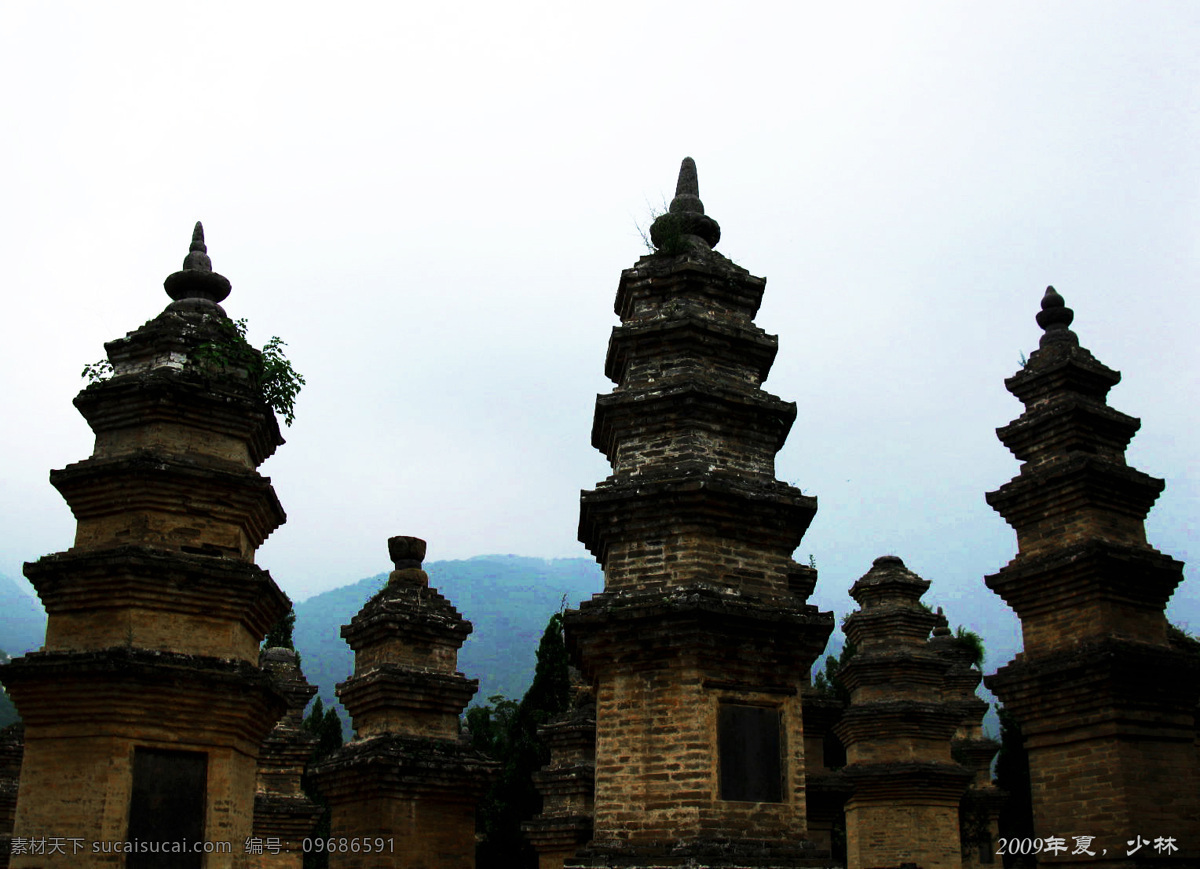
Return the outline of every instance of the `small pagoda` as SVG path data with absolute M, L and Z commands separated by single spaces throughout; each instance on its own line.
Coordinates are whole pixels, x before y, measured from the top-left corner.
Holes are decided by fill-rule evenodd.
M 74 401 L 96 436 L 93 456 L 49 475 L 78 521 L 73 547 L 24 566 L 49 616 L 44 649 L 14 660 L 0 675 L 25 722 L 25 745 L 13 836 L 64 840 L 60 851 L 12 855 L 12 867 L 123 866 L 227 867 L 244 865 L 243 844 L 253 830 L 256 762 L 261 742 L 287 707 L 271 678 L 258 668 L 259 646 L 268 628 L 288 610 L 289 602 L 267 572 L 254 565 L 255 550 L 286 518 L 269 481 L 255 470 L 283 441 L 274 414 L 246 369 L 223 366 L 218 357 L 241 339 L 219 303 L 230 293 L 229 281 L 213 271 L 199 223 L 183 267 L 164 281 L 171 302 L 157 318 L 106 346 L 108 375 L 84 389 Z M 231 853 L 121 853 L 104 850 L 107 842 L 230 842 Z
M 1052 286 L 1044 294 L 1036 321 L 1044 331 L 1038 348 L 1004 386 L 1026 406 L 1019 418 L 996 432 L 1021 463 L 1019 476 L 987 496 L 987 501 L 1017 532 L 1018 554 L 985 582 L 1021 617 L 1024 652 L 985 681 L 1019 723 L 1029 757 L 1036 836 L 1062 839 L 1065 850 L 1038 854 L 1039 864 L 1085 864 L 1090 867 L 1200 865 L 1200 773 L 1196 743 L 1197 696 L 1200 691 L 1200 660 L 1181 633 L 1168 624 L 1164 608 L 1183 577 L 1183 564 L 1153 548 L 1147 541 L 1143 522 L 1165 483 L 1127 465 L 1124 453 L 1141 421 L 1108 407 L 1105 397 L 1121 376 L 1095 359 L 1070 328 L 1074 315 Z
M 790 558 L 816 511 L 816 499 L 774 478 L 774 459 L 796 418 L 796 406 L 760 389 L 776 355 L 777 340 L 753 324 L 766 283 L 713 250 L 721 233 L 699 198 L 695 162 L 684 159 L 670 211 L 655 220 L 649 233 L 656 250 L 622 273 L 614 307 L 621 322 L 610 338 L 605 372 L 617 388 L 597 400 L 591 443 L 608 457 L 613 473 L 593 490 L 582 492 L 579 536 L 604 569 L 605 590 L 565 617 L 567 646 L 596 696 L 595 812 L 593 841 L 566 866 L 801 866 L 818 854 L 806 837 L 804 731 L 801 690 L 805 675 L 832 632 L 833 616 L 807 604 L 817 571 Z
M 537 729 L 539 739 L 545 744 L 550 755 L 549 763 L 532 776 L 543 803 L 542 812 L 522 824 L 522 830 L 538 854 L 538 869 L 562 869 L 564 863 L 592 838 L 594 811 L 596 728 L 594 698 L 589 687 L 578 680 L 578 672 L 572 669 L 573 699 L 570 708 Z
M 255 857 L 253 869 L 300 869 L 303 863 L 305 839 L 311 836 L 323 810 L 302 791 L 301 780 L 306 766 L 317 746 L 318 737 L 303 728 L 303 712 L 318 688 L 309 683 L 300 668 L 299 656 L 292 648 L 270 647 L 261 651 L 260 666 L 274 677 L 277 689 L 287 698 L 288 710 L 263 741 L 258 762 L 253 832 Z
M 846 805 L 847 869 L 869 869 L 910 864 L 926 869 L 962 869 L 958 806 L 973 774 L 952 759 L 951 742 L 965 713 L 957 698 L 947 701 L 944 676 L 950 662 L 927 642 L 938 617 L 919 602 L 930 583 L 906 568 L 902 560 L 892 555 L 879 557 L 849 591 L 861 608 L 848 616 L 844 624 L 845 637 L 857 649 L 839 673 L 850 694 L 849 704 L 835 731 L 846 747 L 847 764 L 842 772 L 854 790 Z
M 424 539 L 396 536 L 387 541 L 394 568 L 384 586 L 340 632 L 355 653 L 354 674 L 336 689 L 352 720 L 356 737 L 310 771 L 331 809 L 331 836 L 358 844 L 357 848 L 331 851 L 331 869 L 473 869 L 475 862 L 475 810 L 498 766 L 471 748 L 460 737 L 459 718 L 479 684 L 457 672 L 457 652 L 473 628 L 442 595 L 429 586 L 428 574 L 421 567 L 427 549 Z
M 943 678 L 943 699 L 959 710 L 959 724 L 951 740 L 951 755 L 972 773 L 972 779 L 960 803 L 959 815 L 964 869 L 975 869 L 981 865 L 995 863 L 998 850 L 998 820 L 1005 796 L 992 782 L 991 765 L 1001 744 L 983 733 L 983 720 L 989 705 L 977 695 L 977 691 L 983 677 L 980 669 L 982 650 L 977 660 L 974 648 L 950 631 L 948 622 L 940 606 L 937 611 L 938 620 L 928 644 L 949 663 Z

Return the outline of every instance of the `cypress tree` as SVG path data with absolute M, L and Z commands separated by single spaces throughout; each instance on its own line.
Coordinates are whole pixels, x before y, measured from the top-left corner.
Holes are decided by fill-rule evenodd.
M 520 825 L 541 811 L 541 799 L 532 780 L 533 773 L 548 763 L 550 754 L 537 735 L 537 727 L 568 709 L 570 702 L 570 681 L 561 614 L 556 612 L 550 619 L 539 645 L 533 683 L 513 713 L 510 702 L 498 697 L 496 714 L 467 714 L 474 744 L 482 750 L 488 741 L 500 751 L 492 756 L 502 762 L 501 774 L 480 809 L 479 819 L 484 838 L 477 850 L 477 868 L 482 869 L 537 869 L 537 854 L 520 831 Z M 501 739 L 495 731 L 493 718 L 502 719 L 507 717 L 507 734 Z M 476 725 L 488 732 L 476 734 Z M 510 704 L 507 709 L 501 708 L 501 703 Z
M 295 614 L 293 606 L 289 609 L 267 633 L 262 644 L 262 648 L 285 648 L 296 652 L 293 640 L 293 630 L 295 622 Z M 300 663 L 300 653 L 296 651 L 297 665 Z
M 319 763 L 343 745 L 342 725 L 336 708 L 332 706 L 325 708 L 321 699 L 318 695 L 314 700 L 309 714 L 303 721 L 303 728 L 319 738 L 317 746 L 309 761 L 310 766 Z M 316 790 L 306 771 L 302 778 L 302 787 L 307 796 L 322 808 L 322 813 L 311 835 L 313 839 L 329 838 L 331 828 L 331 813 L 325 798 Z M 329 852 L 313 850 L 303 855 L 303 869 L 328 869 Z
M 995 769 L 997 786 L 1008 794 L 999 816 L 999 836 L 1006 838 L 1034 838 L 1034 831 L 1030 775 L 1028 756 L 1019 724 L 1013 715 L 1002 705 L 996 704 L 1000 725 L 1001 747 L 997 756 Z M 1004 867 L 1035 866 L 1037 861 L 1033 855 L 1016 856 L 1006 851 L 1003 860 Z

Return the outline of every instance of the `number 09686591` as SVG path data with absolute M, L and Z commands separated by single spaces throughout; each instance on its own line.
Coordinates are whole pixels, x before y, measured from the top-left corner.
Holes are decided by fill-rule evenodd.
M 394 840 L 389 837 L 330 837 L 332 838 L 304 839 L 302 843 L 304 853 L 316 852 L 337 853 L 394 853 Z

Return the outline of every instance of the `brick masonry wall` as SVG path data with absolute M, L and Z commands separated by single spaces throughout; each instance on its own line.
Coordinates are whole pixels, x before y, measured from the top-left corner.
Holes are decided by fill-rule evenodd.
M 846 831 L 848 866 L 870 868 L 879 865 L 875 855 L 884 854 L 895 855 L 893 865 L 912 863 L 924 869 L 959 869 L 962 864 L 958 843 L 959 832 L 958 805 L 901 803 L 885 807 L 874 805 L 858 806 L 853 799 L 847 804 Z
M 803 728 L 798 694 L 789 696 L 759 691 L 706 687 L 704 674 L 686 659 L 659 668 L 615 672 L 603 682 L 597 699 L 596 838 L 633 841 L 699 837 L 772 840 L 783 839 L 800 840 L 805 836 Z M 721 701 L 775 707 L 783 712 L 784 800 L 778 803 L 724 801 L 718 798 L 717 713 Z M 603 726 L 610 720 L 620 726 Z
M 407 869 L 474 869 L 475 818 L 473 805 L 459 802 L 442 802 L 429 795 L 410 798 L 381 798 L 376 794 L 364 794 L 361 800 L 342 804 L 334 808 L 333 826 L 335 838 L 355 842 L 385 840 L 385 850 L 370 854 L 341 849 L 330 855 L 330 869 L 393 869 L 398 866 Z

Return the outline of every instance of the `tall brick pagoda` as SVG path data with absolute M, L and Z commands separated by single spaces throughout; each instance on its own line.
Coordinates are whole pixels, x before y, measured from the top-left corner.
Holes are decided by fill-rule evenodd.
M 1022 464 L 1019 475 L 986 498 L 1017 532 L 1017 557 L 985 583 L 1016 611 L 1022 622 L 1024 653 L 984 681 L 1019 721 L 1029 755 L 1036 835 L 1066 839 L 1066 852 L 1038 855 L 1039 864 L 1078 863 L 1094 867 L 1145 865 L 1200 865 L 1200 785 L 1195 738 L 1197 696 L 1200 685 L 1197 660 L 1174 642 L 1163 610 L 1182 577 L 1183 564 L 1157 551 L 1147 542 L 1143 522 L 1165 483 L 1126 465 L 1125 450 L 1141 421 L 1106 406 L 1106 394 L 1121 378 L 1086 351 L 1070 327 L 1074 315 L 1054 288 L 1047 288 L 1036 320 L 1045 332 L 1025 366 L 1004 384 L 1026 407 L 1020 417 L 996 433 Z M 1172 839 L 1176 851 L 1155 849 L 1154 839 Z M 1081 850 L 1077 836 L 1089 839 Z
M 698 197 L 695 163 L 684 159 L 675 198 L 650 229 L 657 251 L 622 273 L 614 308 L 621 321 L 609 343 L 606 372 L 618 387 L 597 400 L 591 443 L 607 455 L 614 473 L 581 498 L 580 537 L 605 570 L 605 589 L 565 619 L 571 656 L 596 689 L 595 836 L 573 865 L 789 866 L 803 865 L 816 851 L 806 840 L 804 739 L 800 685 L 831 633 L 834 618 L 806 603 L 817 573 L 790 558 L 815 513 L 817 500 L 774 478 L 774 460 L 796 416 L 796 407 L 760 389 L 776 354 L 777 340 L 753 324 L 766 283 L 712 250 L 721 234 Z
M 392 537 L 387 543 L 395 567 L 384 586 L 340 632 L 355 652 L 354 675 L 337 687 L 338 695 L 353 720 L 355 739 L 310 771 L 331 807 L 331 836 L 361 844 L 358 850 L 339 850 L 329 855 L 332 869 L 473 869 L 475 862 L 475 810 L 498 766 L 460 741 L 459 717 L 479 685 L 456 671 L 458 650 L 473 628 L 442 595 L 429 586 L 429 577 L 421 567 L 427 543 L 415 537 Z
M 197 361 L 199 347 L 225 345 L 235 333 L 219 303 L 229 294 L 230 282 L 212 270 L 199 223 L 183 268 L 165 280 L 172 301 L 158 317 L 105 347 L 113 376 L 83 389 L 74 402 L 96 435 L 93 456 L 50 475 L 79 522 L 73 547 L 24 566 L 49 615 L 44 650 L 15 659 L 0 675 L 24 719 L 26 740 L 13 836 L 64 840 L 53 853 L 12 855 L 11 866 L 241 866 L 243 844 L 253 825 L 256 759 L 261 741 L 285 709 L 284 700 L 258 666 L 259 642 L 290 605 L 268 573 L 253 564 L 255 549 L 286 519 L 270 483 L 255 470 L 283 442 L 273 413 L 245 373 Z M 111 853 L 104 843 L 201 841 L 232 843 L 231 853 Z
M 927 643 L 938 617 L 920 604 L 920 598 L 931 584 L 906 568 L 897 556 L 882 556 L 849 592 L 860 606 L 844 623 L 846 638 L 858 649 L 839 673 L 851 696 L 841 721 L 833 728 L 846 747 L 847 766 L 842 771 L 854 790 L 846 805 L 847 869 L 914 865 L 926 869 L 959 869 L 962 865 L 958 806 L 973 774 L 952 760 L 951 741 L 963 719 L 963 708 L 956 700 L 946 701 L 944 676 L 949 666 L 945 656 Z

